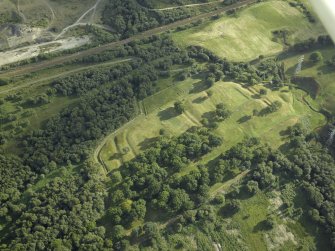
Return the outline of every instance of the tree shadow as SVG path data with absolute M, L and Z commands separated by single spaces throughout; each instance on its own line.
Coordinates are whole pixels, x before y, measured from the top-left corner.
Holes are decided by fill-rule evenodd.
M 170 107 L 162 111 L 159 111 L 158 114 L 157 114 L 160 120 L 163 121 L 171 119 L 179 115 L 175 110 L 174 107 Z
M 232 209 L 230 205 L 227 205 L 223 206 L 220 210 L 220 215 L 224 218 L 230 218 L 238 212 L 238 210 L 236 210 Z
M 326 74 L 333 73 L 334 71 L 334 67 L 324 64 L 323 65 L 318 67 L 317 70 L 321 72 L 323 73 L 321 74 Z
M 154 137 L 150 138 L 147 138 L 140 143 L 139 145 L 141 150 L 144 150 L 149 148 L 153 146 L 159 139 L 159 137 Z
M 202 118 L 209 120 L 207 121 L 212 121 L 213 119 L 216 115 L 215 111 L 208 111 L 210 112 L 206 112 L 202 114 Z
M 283 144 L 279 146 L 278 150 L 283 153 L 285 153 L 289 152 L 290 148 L 291 150 L 291 146 L 290 142 L 285 142 L 287 143 L 283 143 Z
M 253 232 L 258 232 L 265 231 L 269 230 L 269 228 L 266 222 L 266 220 L 264 220 L 260 222 L 253 228 Z
M 208 86 L 204 81 L 200 81 L 198 82 L 193 84 L 193 88 L 189 91 L 190 94 L 199 93 L 208 89 L 211 86 Z
M 241 124 L 246 122 L 250 120 L 252 117 L 251 115 L 246 115 L 237 120 L 238 123 Z
M 201 96 L 203 97 L 199 97 L 193 100 L 192 102 L 197 104 L 201 104 L 202 103 L 206 100 L 207 100 L 207 97 L 205 96 Z
M 280 131 L 279 134 L 281 136 L 289 136 L 290 135 L 290 131 L 289 128 L 287 128 L 285 129 Z
M 114 160 L 122 158 L 123 154 L 121 153 L 115 153 L 109 157 L 110 162 L 112 160 Z
M 240 191 L 238 195 L 236 197 L 237 199 L 242 200 L 246 200 L 251 198 L 257 194 L 254 194 L 248 191 L 245 185 L 243 185 L 240 189 Z
M 253 94 L 251 97 L 254 99 L 260 99 L 261 97 L 261 95 L 259 94 Z
M 214 167 L 219 164 L 219 162 L 222 158 L 222 156 L 220 155 L 215 158 L 210 160 L 209 161 L 207 164 L 209 171 L 210 173 Z
M 263 117 L 269 115 L 271 112 L 269 108 L 270 107 L 266 107 L 264 108 L 261 110 L 260 110 L 258 115 L 259 117 Z
M 318 83 L 314 77 L 292 77 L 291 80 L 291 82 L 297 85 L 297 88 L 301 89 L 308 93 L 311 98 L 314 99 L 317 97 L 321 88 L 320 84 Z

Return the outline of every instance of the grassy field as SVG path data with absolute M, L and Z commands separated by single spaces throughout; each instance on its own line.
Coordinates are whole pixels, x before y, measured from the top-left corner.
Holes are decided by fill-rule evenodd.
M 273 31 L 285 29 L 289 31 L 290 35 L 290 42 L 303 40 L 324 33 L 321 23 L 311 24 L 298 9 L 291 7 L 287 2 L 279 1 L 267 1 L 269 2 L 260 3 L 243 10 L 237 14 L 237 17 L 229 16 L 225 16 L 215 21 L 208 21 L 199 26 L 183 31 L 173 33 L 174 40 L 179 44 L 184 45 L 199 45 L 211 50 L 218 55 L 234 61 L 242 61 L 251 60 L 261 55 L 270 55 L 275 54 L 283 50 L 284 46 L 282 43 L 273 41 Z
M 333 113 L 335 112 L 335 90 L 334 86 L 335 74 L 335 68 L 327 66 L 325 62 L 332 58 L 331 57 L 335 56 L 335 49 L 331 47 L 316 49 L 321 52 L 323 56 L 323 61 L 318 63 L 312 63 L 309 59 L 310 55 L 313 51 L 297 54 L 288 55 L 283 61 L 284 61 L 287 68 L 287 74 L 291 75 L 294 74 L 295 69 L 297 65 L 298 59 L 300 57 L 303 55 L 305 56 L 305 60 L 302 66 L 302 70 L 299 74 L 299 76 L 312 77 L 316 79 L 318 83 L 320 88 L 315 100 L 310 97 L 307 99 L 324 108 Z M 304 86 L 300 87 L 309 89 L 305 86 Z
M 311 110 L 302 100 L 305 92 L 298 90 L 289 91 L 288 86 L 278 91 L 268 90 L 268 95 L 258 98 L 258 93 L 261 86 L 246 89 L 237 83 L 218 82 L 212 89 L 214 96 L 208 97 L 202 82 L 197 78 L 185 80 L 176 86 L 170 87 L 144 100 L 143 104 L 148 112 L 147 116 L 142 115 L 134 120 L 126 128 L 119 131 L 111 138 L 102 150 L 101 155 L 110 170 L 118 168 L 120 164 L 133 158 L 137 154 L 151 145 L 157 139 L 161 128 L 171 135 L 178 135 L 193 126 L 200 126 L 203 118 L 210 115 L 211 111 L 215 110 L 216 104 L 223 102 L 233 113 L 229 119 L 219 124 L 216 132 L 224 138 L 223 146 L 214 150 L 203 158 L 204 162 L 215 158 L 226 149 L 248 136 L 257 136 L 274 147 L 278 147 L 286 141 L 283 132 L 287 127 L 299 122 L 303 123 L 310 131 L 326 122 L 322 115 Z M 280 110 L 266 116 L 253 116 L 253 109 L 260 110 L 277 100 L 283 104 Z M 176 114 L 173 106 L 174 100 L 180 100 L 185 104 L 186 110 L 181 116 Z

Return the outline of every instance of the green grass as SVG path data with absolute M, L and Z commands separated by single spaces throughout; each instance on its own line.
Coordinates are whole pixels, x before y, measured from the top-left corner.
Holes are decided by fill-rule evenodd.
M 173 84 L 167 88 L 162 90 L 159 92 L 147 98 L 143 101 L 143 104 L 147 113 L 151 113 L 152 112 L 158 108 L 164 105 L 173 99 L 178 98 L 176 97 L 182 98 L 185 94 L 185 92 L 189 91 L 195 83 L 199 82 L 199 80 L 197 79 L 188 78 L 187 80 L 183 81 L 183 85 L 178 85 L 178 82 Z M 165 84 L 163 85 L 166 86 L 168 85 L 165 85 L 173 79 L 170 78 L 159 81 Z
M 284 48 L 283 44 L 279 43 L 273 41 L 272 31 L 286 29 L 290 31 L 290 42 L 299 41 L 325 32 L 320 23 L 310 24 L 301 12 L 295 8 L 289 6 L 288 2 L 278 1 L 267 1 L 269 2 L 259 3 L 247 8 L 238 13 L 238 17 L 233 17 L 225 16 L 215 21 L 209 21 L 197 27 L 183 31 L 174 33 L 173 38 L 178 44 L 185 45 L 200 45 L 212 51 L 219 56 L 235 61 L 243 61 L 255 59 L 260 55 L 272 55 L 281 52 Z
M 262 221 L 266 220 L 268 210 L 269 203 L 267 198 L 263 193 L 259 193 L 254 196 L 246 200 L 241 200 L 241 210 L 231 218 L 239 224 L 241 233 L 247 246 L 252 250 L 256 250 L 259 251 L 263 250 L 267 250 L 266 244 L 265 244 L 263 235 L 263 231 L 257 230 L 257 226 L 259 226 Z
M 217 134 L 222 136 L 224 140 L 224 144 L 203 157 L 200 161 L 207 162 L 213 159 L 230 147 L 247 137 L 253 136 L 258 137 L 264 142 L 268 143 L 275 148 L 280 146 L 284 143 L 286 139 L 282 132 L 289 126 L 291 126 L 299 122 L 303 123 L 307 129 L 312 130 L 325 123 L 325 118 L 320 114 L 313 111 L 303 102 L 302 97 L 306 93 L 300 90 L 289 91 L 288 86 L 278 91 L 268 90 L 268 94 L 261 98 L 254 98 L 262 86 L 257 86 L 247 89 L 238 84 L 233 83 L 221 82 L 216 83 L 212 88 L 214 95 L 211 97 L 207 97 L 205 88 L 198 88 L 203 84 L 200 80 L 194 79 L 187 79 L 176 86 L 178 87 L 168 88 L 155 95 L 144 100 L 144 104 L 150 104 L 149 113 L 147 116 L 141 115 L 113 136 L 102 150 L 101 155 L 106 163 L 112 165 L 111 169 L 118 168 L 122 161 L 127 161 L 137 154 L 151 145 L 158 138 L 160 129 L 164 128 L 170 135 L 179 135 L 192 126 L 199 126 L 204 114 L 215 110 L 215 105 L 222 102 L 233 112 L 231 117 L 218 125 L 220 126 L 215 130 Z M 252 116 L 248 121 L 242 121 L 245 116 L 252 115 L 254 109 L 260 110 L 277 100 L 283 104 L 279 111 L 265 116 Z M 182 115 L 177 115 L 173 108 L 173 103 L 178 99 L 184 102 L 186 110 Z M 121 155 L 120 149 L 128 148 L 130 150 L 127 154 Z M 203 90 L 193 93 L 193 89 L 203 89 Z M 188 168 L 192 170 L 192 165 Z M 118 157 L 122 156 L 118 161 Z

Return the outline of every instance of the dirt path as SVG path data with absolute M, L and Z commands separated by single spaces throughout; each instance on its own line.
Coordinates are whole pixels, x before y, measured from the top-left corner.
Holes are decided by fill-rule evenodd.
M 132 58 L 128 58 L 130 59 L 125 59 L 106 63 L 93 65 L 83 67 L 57 74 L 43 78 L 29 82 L 16 86 L 7 88 L 8 89 L 0 90 L 0 94 L 6 94 L 12 91 L 16 91 L 30 86 L 35 86 L 43 85 L 46 81 L 50 81 L 59 78 L 64 77 L 71 74 L 80 72 L 86 70 L 98 67 L 104 67 L 113 65 L 126 62 L 133 60 Z
M 244 171 L 228 181 L 224 183 L 219 187 L 213 191 L 211 191 L 211 194 L 212 196 L 220 192 L 223 192 L 229 189 L 232 185 L 236 184 L 242 180 L 250 171 L 251 170 L 246 170 Z
M 101 1 L 102 0 L 97 0 L 97 1 L 91 8 L 81 15 L 77 21 L 75 23 L 64 28 L 59 35 L 56 36 L 55 39 L 56 40 L 63 36 L 68 30 L 74 27 L 81 25 L 85 25 L 89 24 L 93 25 L 95 24 L 89 23 L 82 22 L 82 21 L 86 16 L 88 14 L 93 11 L 92 15 L 90 19 L 92 19 L 92 16 L 96 14 L 95 13 L 97 7 Z
M 143 32 L 126 39 L 119 41 L 110 43 L 97 47 L 78 52 L 74 54 L 57 57 L 50 60 L 22 66 L 15 69 L 10 70 L 0 75 L 0 77 L 10 77 L 33 72 L 50 67 L 57 65 L 86 56 L 99 53 L 123 45 L 127 44 L 135 40 L 138 40 L 149 37 L 156 34 L 162 33 L 169 30 L 191 23 L 195 21 L 214 16 L 223 12 L 227 11 L 250 4 L 257 2 L 257 0 L 245 0 L 232 5 L 221 8 L 212 12 L 203 14 L 193 17 L 182 20 L 166 25 Z
M 54 11 L 52 7 L 48 1 L 49 0 L 46 0 L 44 1 L 47 6 L 50 10 L 52 14 L 52 20 L 55 20 L 56 16 Z
M 17 0 L 17 9 L 20 16 L 23 20 L 24 24 L 25 23 L 27 22 L 27 18 L 25 16 L 23 12 L 21 12 L 20 5 L 20 0 Z

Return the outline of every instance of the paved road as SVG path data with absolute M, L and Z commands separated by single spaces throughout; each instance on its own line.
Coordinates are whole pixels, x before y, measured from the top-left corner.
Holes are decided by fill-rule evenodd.
M 21 66 L 2 73 L 0 77 L 11 77 L 15 76 L 29 73 L 61 64 L 66 62 L 84 57 L 93 54 L 101 53 L 101 52 L 112 49 L 116 47 L 130 43 L 132 41 L 141 39 L 173 29 L 190 23 L 195 21 L 214 16 L 223 12 L 227 11 L 250 4 L 257 2 L 257 0 L 245 0 L 238 3 L 224 7 L 218 10 L 182 20 L 166 25 L 143 32 L 126 39 L 119 41 L 110 43 L 97 47 L 78 52 L 73 54 L 58 57 L 49 60 L 27 65 Z

